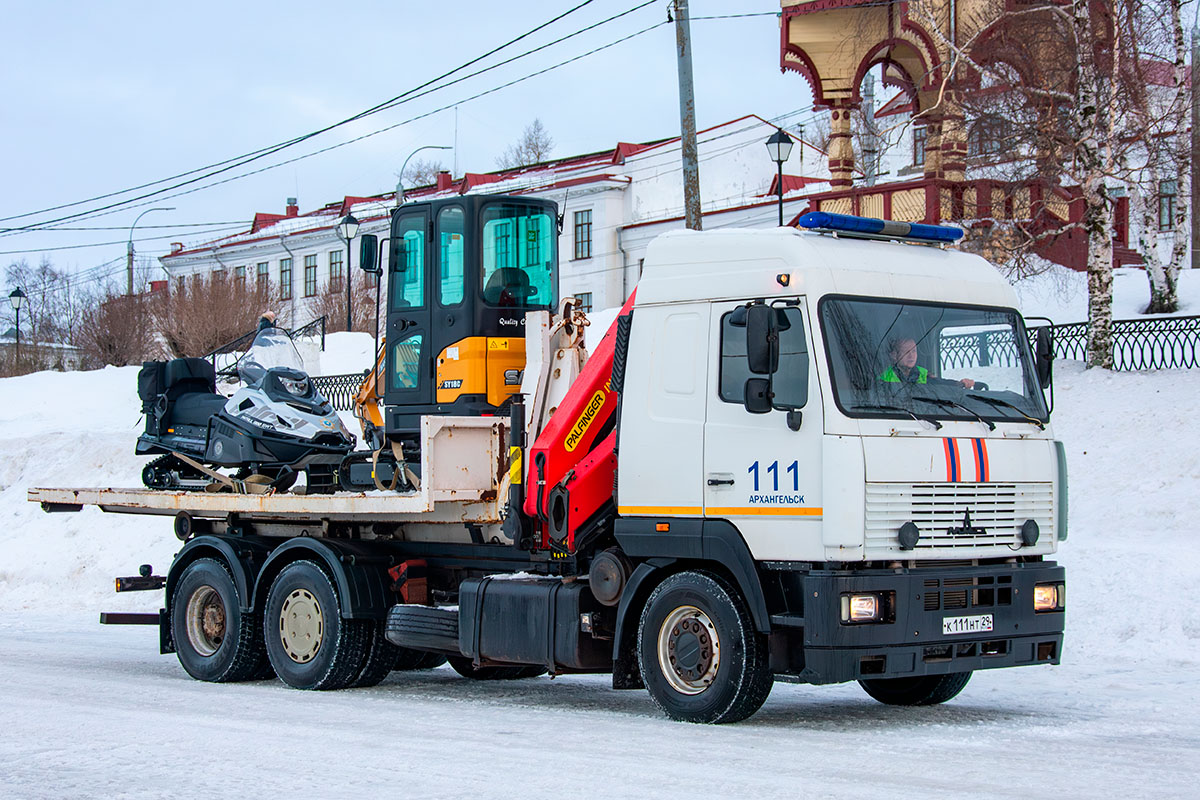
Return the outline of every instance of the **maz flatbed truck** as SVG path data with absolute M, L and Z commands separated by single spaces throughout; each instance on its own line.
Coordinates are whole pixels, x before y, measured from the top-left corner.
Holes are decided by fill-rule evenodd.
M 1049 428 L 1050 347 L 1045 335 L 1032 347 L 1011 288 L 985 260 L 945 248 L 950 229 L 810 214 L 807 230 L 678 232 L 652 243 L 637 290 L 593 354 L 583 351 L 579 312 L 531 312 L 525 325 L 523 383 L 506 416 L 421 416 L 419 487 L 406 492 L 240 495 L 125 489 L 31 489 L 28 498 L 55 512 L 95 505 L 108 512 L 170 515 L 183 545 L 165 577 L 126 578 L 125 588 L 165 588 L 159 624 L 162 652 L 175 652 L 187 673 L 208 682 L 277 677 L 297 689 L 330 689 L 376 684 L 391 671 L 450 661 L 461 674 L 480 679 L 611 671 L 614 689 L 645 688 L 669 717 L 694 722 L 735 722 L 756 712 L 777 680 L 823 684 L 857 680 L 874 699 L 891 704 L 938 704 L 958 694 L 974 670 L 1060 662 L 1064 626 L 1065 572 L 1051 559 L 1067 533 L 1065 454 Z

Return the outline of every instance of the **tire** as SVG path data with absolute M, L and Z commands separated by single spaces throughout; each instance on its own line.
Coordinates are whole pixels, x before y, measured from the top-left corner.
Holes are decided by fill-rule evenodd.
M 349 684 L 349 688 L 363 688 L 378 685 L 394 669 L 400 654 L 400 648 L 384 638 L 385 625 L 383 621 L 373 621 L 369 622 L 370 634 L 366 658 L 358 674 Z
M 959 694 L 967 684 L 972 674 L 968 672 L 940 675 L 897 678 L 863 679 L 858 682 L 869 696 L 884 704 L 902 706 L 915 706 L 934 705 L 946 702 Z
M 210 682 L 236 682 L 261 678 L 267 661 L 258 620 L 252 615 L 243 614 L 231 572 L 225 564 L 213 558 L 200 558 L 188 565 L 182 573 L 171 600 L 171 633 L 180 663 L 188 674 L 195 679 Z
M 459 656 L 448 656 L 447 659 L 454 670 L 464 677 L 476 680 L 486 681 L 495 680 L 515 680 L 536 677 L 545 673 L 545 667 L 529 665 L 513 666 L 505 666 L 487 665 L 476 667 L 471 658 Z
M 412 671 L 433 669 L 447 662 L 447 658 L 444 654 L 417 650 L 401 647 L 397 647 L 399 654 L 393 670 L 398 671 Z
M 697 723 L 723 723 L 741 721 L 759 710 L 773 687 L 773 676 L 769 669 L 766 637 L 756 631 L 748 608 L 740 593 L 722 578 L 709 572 L 685 571 L 666 578 L 652 593 L 642 611 L 638 632 L 638 658 L 642 678 L 655 704 L 672 719 Z
M 285 684 L 298 689 L 332 690 L 346 688 L 359 676 L 367 657 L 370 644 L 371 620 L 343 619 L 338 593 L 329 575 L 314 562 L 303 559 L 286 566 L 273 581 L 267 596 L 263 627 L 267 654 L 276 674 Z

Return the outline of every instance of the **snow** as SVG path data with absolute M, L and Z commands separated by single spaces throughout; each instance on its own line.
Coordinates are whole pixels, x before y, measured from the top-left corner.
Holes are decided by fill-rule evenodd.
M 1070 468 L 1070 537 L 1058 554 L 1068 573 L 1068 619 L 1063 665 L 979 672 L 960 696 L 942 707 L 907 709 L 879 706 L 852 683 L 828 688 L 777 684 L 762 711 L 743 724 L 713 727 L 668 723 L 642 691 L 614 692 L 603 675 L 473 683 L 447 669 L 395 674 L 377 688 L 328 693 L 292 691 L 277 681 L 217 686 L 190 681 L 173 657 L 158 655 L 155 628 L 100 628 L 98 611 L 157 611 L 160 593 L 112 594 L 112 578 L 150 562 L 163 575 L 179 545 L 167 519 L 105 514 L 91 507 L 78 514 L 46 514 L 25 499 L 29 486 L 138 485 L 142 462 L 131 453 L 140 424 L 135 367 L 0 379 L 0 705 L 8 710 L 6 736 L 0 739 L 0 795 L 21 798 L 92 796 L 227 797 L 241 794 L 346 797 L 368 793 L 443 797 L 680 796 L 923 797 L 930 796 L 1189 797 L 1198 779 L 1200 623 L 1190 596 L 1200 577 L 1200 545 L 1190 507 L 1200 492 L 1200 418 L 1188 412 L 1200 392 L 1200 372 L 1107 373 L 1060 361 L 1055 380 L 1055 432 L 1066 444 Z M 370 366 L 370 336 L 338 334 L 329 337 L 326 373 L 354 372 Z M 616 310 L 597 313 L 587 336 L 593 348 Z
M 1021 279 L 1014 284 L 1022 314 L 1027 317 L 1035 316 L 1048 317 L 1056 324 L 1087 321 L 1087 274 L 1044 261 L 1045 271 L 1035 276 Z M 1149 303 L 1149 285 L 1145 270 L 1129 267 L 1114 269 L 1113 320 L 1138 319 Z M 1200 315 L 1200 271 L 1185 270 L 1179 274 L 1179 288 L 1180 308 L 1177 314 L 1156 316 Z

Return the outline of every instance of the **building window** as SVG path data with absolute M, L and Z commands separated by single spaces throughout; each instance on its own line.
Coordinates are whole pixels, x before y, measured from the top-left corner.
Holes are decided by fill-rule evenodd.
M 305 255 L 304 266 L 304 297 L 314 297 L 317 293 L 317 266 L 318 256 L 315 254 Z
M 591 312 L 593 309 L 592 293 L 589 292 L 585 293 L 574 293 L 578 304 L 578 310 L 585 312 Z
M 259 290 L 265 290 L 269 281 L 268 262 L 258 262 L 256 266 L 256 288 Z
M 1005 145 L 1005 141 L 1008 137 L 1008 124 L 1002 117 L 990 116 L 981 119 L 971 127 L 968 139 L 968 155 L 973 157 L 993 155 L 1001 152 Z
M 235 267 L 235 279 L 236 283 L 239 288 L 244 288 L 246 276 L 246 267 L 243 265 Z
M 289 301 L 292 297 L 292 260 L 291 257 L 280 259 L 280 299 Z
M 925 151 L 927 138 L 927 129 L 924 127 L 915 127 L 913 130 L 913 162 L 914 166 L 924 166 L 926 155 Z
M 494 236 L 494 250 L 497 268 L 508 268 L 514 266 L 511 262 L 511 223 L 507 220 L 496 223 L 493 228 Z
M 340 250 L 330 251 L 328 255 L 329 271 L 329 286 L 332 291 L 340 291 L 343 287 L 344 274 L 343 269 L 343 252 Z
M 182 295 L 186 289 L 186 280 L 184 276 L 178 276 L 176 279 L 176 291 Z
M 1176 180 L 1162 180 L 1159 184 L 1158 226 L 1160 231 L 1165 231 L 1174 229 L 1175 206 L 1177 191 Z
M 592 211 L 590 210 L 578 211 L 574 213 L 574 238 L 575 244 L 574 259 L 584 259 L 592 257 Z

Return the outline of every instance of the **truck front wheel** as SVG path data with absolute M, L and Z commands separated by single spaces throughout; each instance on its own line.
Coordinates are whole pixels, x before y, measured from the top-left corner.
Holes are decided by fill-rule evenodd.
M 874 699 L 884 704 L 906 706 L 933 705 L 948 701 L 962 691 L 971 677 L 971 672 L 940 675 L 897 678 L 866 679 L 858 681 L 863 689 Z
M 329 575 L 314 562 L 303 560 L 287 565 L 272 582 L 267 598 L 264 619 L 264 630 L 267 654 L 276 673 L 283 682 L 293 688 L 326 690 L 346 688 L 361 672 L 367 657 L 371 620 L 343 619 L 337 591 Z
M 179 661 L 187 673 L 197 680 L 213 682 L 235 682 L 264 677 L 266 658 L 258 624 L 253 617 L 242 613 L 236 588 L 232 576 L 224 564 L 212 558 L 199 558 L 185 568 L 174 591 L 171 604 L 171 633 Z
M 689 570 L 668 577 L 654 590 L 643 609 L 638 630 L 638 657 L 643 680 L 655 703 L 673 720 L 702 723 L 737 722 L 754 714 L 766 700 L 774 681 L 769 668 L 766 638 L 755 630 L 747 605 L 735 588 L 717 575 Z

